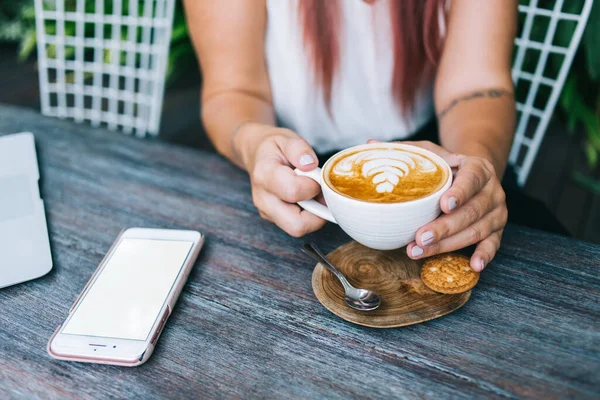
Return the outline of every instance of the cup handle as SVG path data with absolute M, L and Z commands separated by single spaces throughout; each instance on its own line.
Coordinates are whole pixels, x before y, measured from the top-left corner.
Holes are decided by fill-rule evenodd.
M 317 216 L 326 220 L 338 224 L 328 207 L 313 199 L 309 200 L 299 201 L 297 204 L 304 209 L 309 212 Z M 321 186 L 322 185 L 321 176 L 321 169 L 318 167 L 310 171 L 306 172 L 296 169 L 293 171 L 299 176 L 303 176 L 312 179 L 316 182 Z

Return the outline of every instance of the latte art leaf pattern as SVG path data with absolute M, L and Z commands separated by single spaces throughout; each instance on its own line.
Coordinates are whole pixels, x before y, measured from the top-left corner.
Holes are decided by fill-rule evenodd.
M 400 145 L 396 146 L 387 145 L 383 147 L 376 147 L 350 152 L 342 153 L 331 161 L 325 177 L 327 184 L 338 192 L 352 198 L 369 202 L 386 203 L 391 203 L 411 201 L 425 197 L 442 188 L 449 178 L 449 170 L 435 161 L 434 157 L 420 151 L 413 151 Z
M 438 169 L 435 163 L 420 154 L 391 149 L 377 150 L 358 152 L 343 159 L 337 163 L 333 169 L 333 174 L 344 176 L 354 176 L 359 169 L 364 178 L 370 178 L 378 193 L 392 193 L 402 178 L 414 172 L 426 173 L 437 173 Z

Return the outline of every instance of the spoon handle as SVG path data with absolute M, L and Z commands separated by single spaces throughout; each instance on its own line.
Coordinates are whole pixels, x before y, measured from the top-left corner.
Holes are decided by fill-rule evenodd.
M 348 282 L 346 278 L 326 257 L 314 243 L 305 243 L 302 247 L 302 251 L 309 255 L 314 259 L 322 264 L 327 268 L 337 277 L 344 287 L 345 291 L 346 290 L 355 288 Z

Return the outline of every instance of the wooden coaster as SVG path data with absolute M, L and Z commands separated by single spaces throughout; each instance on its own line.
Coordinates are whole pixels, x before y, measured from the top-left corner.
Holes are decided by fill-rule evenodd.
M 436 293 L 424 285 L 420 277 L 421 264 L 407 257 L 405 248 L 391 251 L 380 251 L 371 249 L 353 241 L 338 248 L 329 254 L 328 258 L 333 262 L 355 287 L 373 290 L 380 295 L 382 302 L 379 308 L 373 311 L 357 311 L 347 306 L 344 301 L 344 290 L 337 278 L 319 263 L 315 267 L 312 277 L 312 286 L 317 299 L 330 311 L 344 320 L 357 324 L 377 328 L 388 328 L 404 326 L 419 323 L 440 317 L 458 309 L 470 299 L 471 291 L 452 295 Z

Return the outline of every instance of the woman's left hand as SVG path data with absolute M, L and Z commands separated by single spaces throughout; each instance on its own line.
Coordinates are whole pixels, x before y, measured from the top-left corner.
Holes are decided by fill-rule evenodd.
M 474 244 L 478 244 L 469 262 L 474 271 L 480 272 L 494 257 L 500 245 L 503 230 L 507 222 L 508 213 L 505 200 L 505 194 L 491 162 L 484 158 L 454 154 L 428 141 L 420 142 L 401 142 L 424 148 L 442 157 L 455 172 L 452 185 L 441 198 L 440 203 L 443 214 L 435 220 L 420 228 L 416 234 L 416 240 L 407 246 L 407 255 L 414 260 L 442 253 L 454 251 Z

